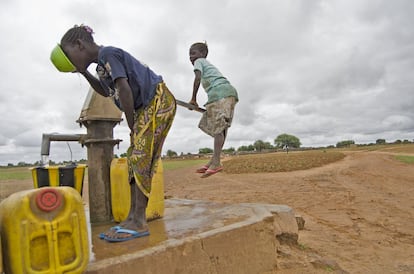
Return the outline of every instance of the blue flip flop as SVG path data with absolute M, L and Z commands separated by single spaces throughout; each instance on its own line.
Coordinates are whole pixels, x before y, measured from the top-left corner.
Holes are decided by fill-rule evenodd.
M 117 229 L 115 232 L 115 234 L 119 234 L 124 233 L 132 235 L 130 237 L 118 238 L 113 238 L 106 236 L 104 238 L 106 241 L 111 242 L 121 242 L 126 241 L 137 238 L 147 236 L 150 234 L 149 231 L 138 232 L 138 231 L 122 228 L 121 229 Z
M 116 231 L 120 229 L 122 229 L 122 227 L 118 225 L 116 226 L 114 226 L 109 229 L 109 231 Z M 99 234 L 99 238 L 102 239 L 104 239 L 106 235 L 104 234 L 107 232 L 103 232 Z

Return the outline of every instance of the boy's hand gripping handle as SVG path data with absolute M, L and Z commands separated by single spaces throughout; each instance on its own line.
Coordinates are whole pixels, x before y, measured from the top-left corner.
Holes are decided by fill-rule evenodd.
M 179 105 L 183 107 L 188 108 L 188 109 L 197 111 L 202 113 L 206 111 L 205 109 L 199 107 L 185 102 L 180 100 L 176 100 L 177 105 Z

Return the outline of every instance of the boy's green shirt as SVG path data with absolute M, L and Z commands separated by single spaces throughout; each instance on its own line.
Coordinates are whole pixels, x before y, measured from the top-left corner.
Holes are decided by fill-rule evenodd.
M 204 58 L 198 58 L 194 63 L 194 70 L 199 70 L 201 73 L 201 83 L 206 92 L 207 92 L 208 98 L 207 104 L 214 102 L 227 97 L 235 97 L 238 102 L 238 95 L 236 90 L 230 83 L 221 73 L 218 69 Z

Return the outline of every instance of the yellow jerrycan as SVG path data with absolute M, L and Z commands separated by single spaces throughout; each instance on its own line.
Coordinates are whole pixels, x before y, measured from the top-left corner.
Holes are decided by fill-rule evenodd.
M 46 187 L 14 193 L 0 203 L 0 228 L 3 254 L 3 267 L 5 273 L 33 273 L 37 274 L 56 273 L 83 273 L 89 261 L 89 248 L 88 233 L 85 212 L 80 194 L 73 187 L 64 187 Z
M 128 163 L 127 158 L 114 158 L 111 163 L 110 174 L 111 195 L 112 213 L 115 222 L 120 222 L 126 219 L 128 215 L 131 203 L 129 178 L 128 173 Z M 151 220 L 163 217 L 164 213 L 164 190 L 163 169 L 162 160 L 158 159 L 158 164 L 153 177 L 151 191 L 146 212 L 146 216 L 147 220 Z
M 65 166 L 42 166 L 31 168 L 32 175 L 34 186 L 34 188 L 38 188 L 46 186 L 52 186 L 50 187 L 61 186 L 70 186 L 74 188 L 82 195 L 83 186 L 84 182 L 84 176 L 87 165 L 83 164 L 70 164 Z

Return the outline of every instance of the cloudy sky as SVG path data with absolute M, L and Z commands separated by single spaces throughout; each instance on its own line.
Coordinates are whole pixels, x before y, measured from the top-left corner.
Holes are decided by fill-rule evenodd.
M 76 74 L 58 72 L 49 61 L 50 52 L 66 31 L 75 24 L 85 23 L 94 29 L 96 43 L 103 45 L 111 45 L 125 49 L 160 74 L 178 99 L 188 101 L 191 97 L 193 78 L 192 67 L 188 57 L 189 46 L 194 42 L 207 40 L 210 52 L 208 59 L 219 68 L 238 90 L 240 98 L 225 148 L 252 144 L 256 139 L 272 143 L 276 136 L 283 133 L 292 134 L 299 138 L 303 146 L 321 146 L 334 145 L 341 140 L 353 140 L 357 143 L 371 143 L 382 137 L 389 142 L 414 138 L 414 1 L 408 0 L 312 0 L 257 0 L 253 1 L 219 0 L 204 1 L 194 0 L 155 0 L 151 1 L 131 0 L 110 1 L 80 0 L 65 1 L 47 0 L 37 1 L 15 0 L 1 0 L 0 5 L 1 60 L 0 105 L 0 165 L 22 162 L 32 163 L 40 159 L 41 133 L 87 133 L 76 123 L 89 88 L 86 80 Z M 212 139 L 197 129 L 200 114 L 179 107 L 174 123 L 164 147 L 164 153 L 170 148 L 178 153 L 197 152 L 200 147 L 212 147 Z M 56 142 L 51 145 L 51 160 L 70 160 L 71 155 L 66 143 Z M 129 141 L 126 121 L 114 128 L 114 137 L 124 140 L 116 154 L 124 153 Z M 86 149 L 71 141 L 70 145 L 74 159 L 86 158 Z M 197 100 L 201 106 L 207 99 L 201 88 Z M 94 72 L 95 66 L 91 64 L 90 71 Z

